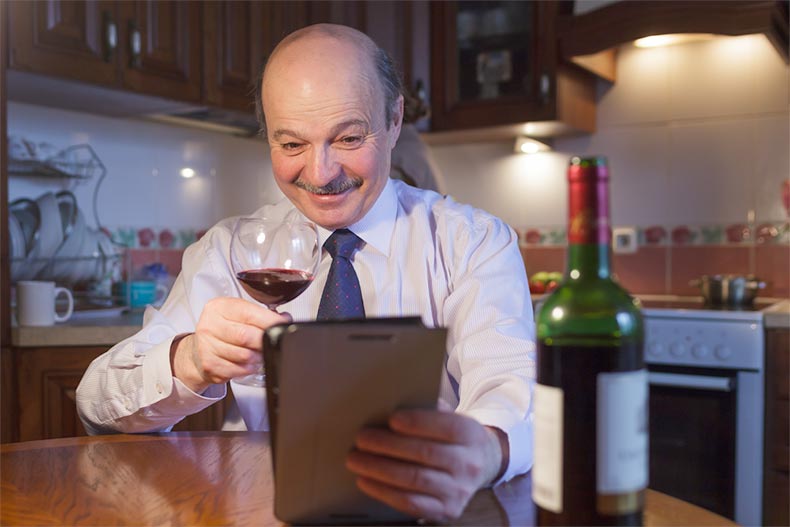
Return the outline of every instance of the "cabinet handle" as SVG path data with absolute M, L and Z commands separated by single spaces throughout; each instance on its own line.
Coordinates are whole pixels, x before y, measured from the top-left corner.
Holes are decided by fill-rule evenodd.
M 732 379 L 728 377 L 716 377 L 686 374 L 678 374 L 658 372 L 648 372 L 649 385 L 674 387 L 716 391 L 731 392 L 734 388 Z
M 103 58 L 105 62 L 111 62 L 114 53 L 117 47 L 117 26 L 108 12 L 106 10 L 103 14 L 104 36 L 104 49 Z
M 129 21 L 129 35 L 130 57 L 130 65 L 133 67 L 139 67 L 140 63 L 141 50 L 142 46 L 141 37 L 141 33 L 134 21 Z
M 548 74 L 543 73 L 540 78 L 539 89 L 541 100 L 544 105 L 548 103 L 551 89 L 551 82 Z

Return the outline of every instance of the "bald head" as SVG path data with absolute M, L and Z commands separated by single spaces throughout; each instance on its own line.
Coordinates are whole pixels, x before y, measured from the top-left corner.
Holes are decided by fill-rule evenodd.
M 368 88 L 382 98 L 385 121 L 388 128 L 392 125 L 396 106 L 402 87 L 400 77 L 389 55 L 375 44 L 367 35 L 350 27 L 333 24 L 316 24 L 295 31 L 281 40 L 268 58 L 262 73 L 258 76 L 256 90 L 256 112 L 262 134 L 266 135 L 266 123 L 263 92 L 267 89 L 267 81 L 273 78 L 282 79 L 284 74 L 290 76 L 292 80 L 301 75 L 308 76 L 312 73 L 311 62 L 324 66 L 331 64 L 335 73 L 366 84 Z

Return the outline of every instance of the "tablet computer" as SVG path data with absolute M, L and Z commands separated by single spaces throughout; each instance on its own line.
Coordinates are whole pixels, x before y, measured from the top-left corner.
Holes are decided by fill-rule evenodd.
M 264 358 L 275 486 L 274 513 L 279 520 L 294 524 L 396 523 L 416 520 L 364 495 L 356 486 L 355 477 L 345 466 L 346 455 L 352 450 L 356 433 L 365 426 L 387 426 L 388 415 L 399 408 L 436 408 L 446 349 L 446 329 L 427 329 L 417 317 L 355 321 L 311 322 L 284 324 L 266 330 L 264 338 Z

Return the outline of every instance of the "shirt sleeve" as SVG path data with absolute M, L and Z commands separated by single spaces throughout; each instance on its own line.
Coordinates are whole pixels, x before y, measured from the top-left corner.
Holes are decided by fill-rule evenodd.
M 219 296 L 237 296 L 224 256 L 229 243 L 229 230 L 221 224 L 211 230 L 198 242 L 185 251 L 182 268 L 165 303 L 159 310 L 149 306 L 144 314 L 143 328 L 136 334 L 119 343 L 93 361 L 85 372 L 76 392 L 77 411 L 88 433 L 93 434 L 121 432 L 132 433 L 167 431 L 186 416 L 196 413 L 226 396 L 226 385 L 212 385 L 201 394 L 194 392 L 173 376 L 170 364 L 170 345 L 178 334 L 193 332 L 203 306 L 211 298 Z
M 536 374 L 534 317 L 525 269 L 514 231 L 500 220 L 487 215 L 477 215 L 453 236 L 452 256 L 453 260 L 450 292 L 444 303 L 445 321 L 448 328 L 448 372 L 457 384 L 458 401 L 457 412 L 474 418 L 483 424 L 501 429 L 507 435 L 510 455 L 508 466 L 498 483 L 528 471 L 532 465 L 533 440 L 532 395 Z

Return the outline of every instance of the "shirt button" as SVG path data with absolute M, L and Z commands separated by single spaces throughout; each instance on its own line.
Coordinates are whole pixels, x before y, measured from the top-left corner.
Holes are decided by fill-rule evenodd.
M 161 394 L 164 392 L 164 388 L 161 382 L 157 382 L 156 385 L 156 389 L 159 394 Z

